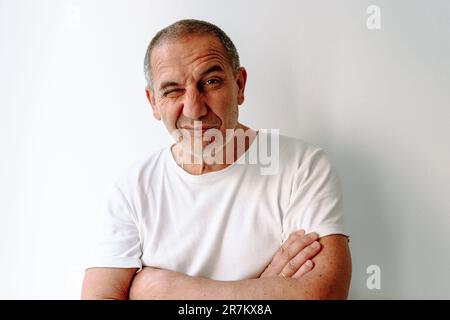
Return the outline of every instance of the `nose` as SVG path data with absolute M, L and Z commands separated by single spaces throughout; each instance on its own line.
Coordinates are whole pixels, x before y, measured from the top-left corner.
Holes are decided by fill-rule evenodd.
M 206 115 L 208 111 L 207 107 L 202 98 L 202 93 L 196 88 L 191 88 L 187 90 L 187 91 L 184 97 L 183 106 L 183 115 L 188 118 L 196 120 Z

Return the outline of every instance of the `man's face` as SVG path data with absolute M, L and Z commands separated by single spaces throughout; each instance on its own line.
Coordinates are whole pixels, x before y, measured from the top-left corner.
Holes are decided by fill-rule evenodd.
M 246 79 L 246 71 L 241 67 L 236 76 L 225 54 L 225 50 L 219 40 L 213 36 L 207 35 L 197 35 L 164 42 L 153 49 L 151 57 L 151 66 L 154 90 L 146 89 L 147 96 L 151 104 L 155 118 L 162 121 L 171 134 L 177 129 L 193 129 L 195 121 L 201 121 L 203 128 L 215 128 L 220 130 L 225 137 L 226 129 L 235 129 L 238 125 L 238 106 L 244 102 L 244 91 Z M 193 135 L 194 130 L 188 132 Z

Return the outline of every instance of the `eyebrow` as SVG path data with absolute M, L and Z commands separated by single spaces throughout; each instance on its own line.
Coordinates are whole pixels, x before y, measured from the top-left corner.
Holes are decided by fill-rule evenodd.
M 214 65 L 209 68 L 203 72 L 202 71 L 201 77 L 203 77 L 208 74 L 210 73 L 217 72 L 224 72 L 223 68 L 219 65 L 215 64 L 217 65 Z
M 219 65 L 218 64 L 214 65 L 209 68 L 201 73 L 201 77 L 203 77 L 207 75 L 208 74 L 215 72 L 224 72 L 223 68 Z M 172 81 L 164 81 L 161 85 L 159 91 L 162 92 L 169 87 L 179 85 L 179 83 Z

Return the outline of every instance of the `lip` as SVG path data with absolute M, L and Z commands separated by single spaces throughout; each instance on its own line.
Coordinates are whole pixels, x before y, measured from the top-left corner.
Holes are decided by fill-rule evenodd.
M 217 127 L 199 127 L 195 128 L 189 127 L 183 127 L 180 129 L 184 129 L 192 131 L 204 131 L 215 128 Z

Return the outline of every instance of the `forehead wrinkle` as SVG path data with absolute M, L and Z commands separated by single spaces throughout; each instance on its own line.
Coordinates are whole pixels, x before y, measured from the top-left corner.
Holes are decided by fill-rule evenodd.
M 193 68 L 194 71 L 198 74 L 200 74 L 208 68 L 214 65 L 219 65 L 222 69 L 224 72 L 226 69 L 222 59 L 215 57 L 212 54 L 210 55 L 198 58 L 196 64 Z
M 205 41 L 205 38 L 200 39 L 204 41 L 196 41 L 191 38 L 186 38 L 176 42 L 170 41 L 166 42 L 155 48 L 152 54 L 153 58 L 151 59 L 155 76 L 157 75 L 161 75 L 171 70 L 176 69 L 175 73 L 181 69 L 188 69 L 193 64 L 198 64 L 192 68 L 197 69 L 199 65 L 203 64 L 203 60 L 217 60 L 217 63 L 226 71 L 225 63 L 229 63 L 227 56 L 221 43 L 216 39 Z M 181 51 L 181 55 L 176 53 Z
M 186 78 L 185 72 L 192 68 L 192 73 L 187 74 L 187 78 L 191 78 L 193 73 L 196 74 L 201 74 L 202 71 L 206 70 L 205 64 L 210 65 L 216 64 L 220 66 L 225 72 L 226 70 L 223 60 L 223 57 L 214 53 L 208 53 L 199 57 L 195 57 L 191 60 L 177 66 L 174 66 L 167 63 L 167 61 L 161 61 L 158 65 L 156 71 L 160 76 L 161 82 L 171 81 L 176 82 L 180 82 L 176 80 L 181 74 L 183 79 Z M 166 78 L 163 76 L 166 74 L 170 74 L 171 76 Z M 186 79 L 182 80 L 186 82 Z

